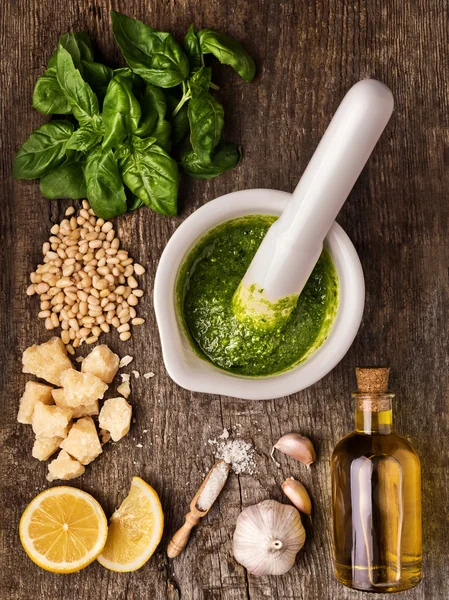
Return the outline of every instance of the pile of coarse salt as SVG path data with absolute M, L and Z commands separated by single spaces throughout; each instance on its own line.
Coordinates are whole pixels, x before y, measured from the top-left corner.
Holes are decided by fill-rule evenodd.
M 202 491 L 201 492 L 196 504 L 198 510 L 203 511 L 209 510 L 218 497 L 227 480 L 229 472 L 229 465 L 225 462 L 219 462 L 213 469 L 206 482 Z
M 209 445 L 216 445 L 216 459 L 222 459 L 229 464 L 232 470 L 236 474 L 247 474 L 254 475 L 257 470 L 255 462 L 255 457 L 256 453 L 254 447 L 250 444 L 241 439 L 229 439 L 229 431 L 225 428 L 217 440 L 212 438 L 208 440 Z

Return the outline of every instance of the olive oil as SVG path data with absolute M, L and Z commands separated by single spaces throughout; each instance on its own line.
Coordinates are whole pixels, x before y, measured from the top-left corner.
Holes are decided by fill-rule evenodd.
M 331 462 L 333 519 L 334 565 L 336 578 L 344 585 L 359 590 L 382 593 L 406 590 L 416 586 L 422 578 L 421 489 L 420 461 L 410 442 L 393 431 L 392 412 L 392 401 L 394 394 L 388 392 L 388 369 L 356 369 L 360 392 L 353 394 L 355 405 L 355 431 L 342 439 L 335 448 Z

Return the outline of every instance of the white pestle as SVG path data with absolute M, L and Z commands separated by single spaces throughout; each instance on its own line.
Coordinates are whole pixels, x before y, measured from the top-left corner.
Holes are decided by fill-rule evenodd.
M 388 87 L 376 80 L 366 79 L 355 84 L 344 97 L 292 195 L 290 202 L 280 217 L 269 229 L 247 270 L 233 298 L 233 308 L 238 319 L 249 322 L 256 328 L 270 328 L 289 316 L 296 305 L 297 300 L 321 254 L 324 240 L 336 217 L 369 157 L 392 114 L 394 103 L 392 94 Z

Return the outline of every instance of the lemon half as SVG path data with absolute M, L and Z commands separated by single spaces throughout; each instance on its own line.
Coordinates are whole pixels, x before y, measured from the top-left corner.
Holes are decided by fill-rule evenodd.
M 89 494 L 78 489 L 66 486 L 59 486 L 46 490 L 35 497 L 25 510 L 20 521 L 19 530 L 21 542 L 30 559 L 43 569 L 57 573 L 69 573 L 78 571 L 93 562 L 101 552 L 106 542 L 108 529 L 106 517 L 99 503 Z
M 164 518 L 161 503 L 155 490 L 139 477 L 133 477 L 129 494 L 112 516 L 110 520 L 107 541 L 105 547 L 97 559 L 103 567 L 114 571 L 125 572 L 137 570 L 144 565 L 153 554 L 161 539 L 164 525 Z

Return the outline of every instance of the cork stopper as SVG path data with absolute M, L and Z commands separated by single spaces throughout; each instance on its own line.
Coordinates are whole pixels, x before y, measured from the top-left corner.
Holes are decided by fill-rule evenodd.
M 363 394 L 364 393 L 370 394 L 377 393 L 386 393 L 388 390 L 388 383 L 390 368 L 362 368 L 356 367 L 356 376 L 358 387 L 358 392 Z

